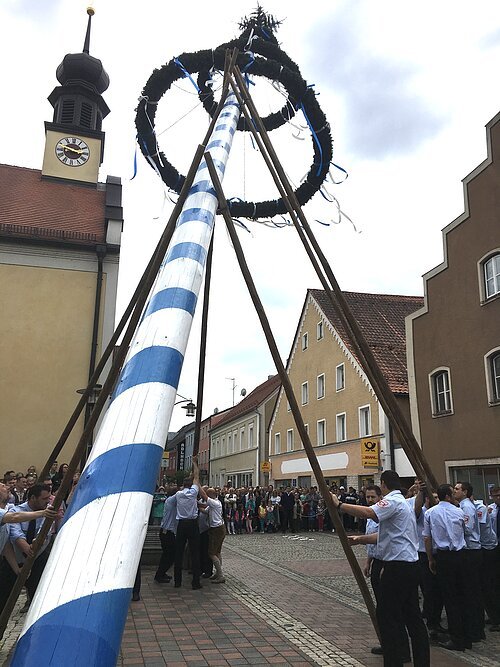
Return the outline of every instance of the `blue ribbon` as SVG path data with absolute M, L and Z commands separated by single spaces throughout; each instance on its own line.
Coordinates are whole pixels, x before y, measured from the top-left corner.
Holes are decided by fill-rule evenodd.
M 134 156 L 133 165 L 133 175 L 130 180 L 132 180 L 136 177 L 137 173 L 137 146 L 135 146 Z
M 331 162 L 331 165 L 335 167 L 337 169 L 345 174 L 345 178 L 341 181 L 334 181 L 332 177 L 332 182 L 335 184 L 339 184 L 346 180 L 349 174 L 348 173 L 344 168 L 339 165 L 338 165 L 335 163 Z
M 194 80 L 191 75 L 186 69 L 182 63 L 178 58 L 174 58 L 174 63 L 181 69 L 185 76 L 186 77 L 190 80 L 198 93 L 201 93 L 200 89 L 197 84 Z
M 319 150 L 320 156 L 320 163 L 316 172 L 316 176 L 320 175 L 323 165 L 323 153 L 321 145 L 314 129 L 313 128 L 305 110 L 303 102 L 301 105 L 301 109 L 311 132 L 314 140 Z

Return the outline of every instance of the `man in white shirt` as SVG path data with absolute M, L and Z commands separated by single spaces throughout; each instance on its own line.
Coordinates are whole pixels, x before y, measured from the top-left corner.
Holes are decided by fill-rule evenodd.
M 174 581 L 175 588 L 181 587 L 182 581 L 182 566 L 186 542 L 188 543 L 191 555 L 192 586 L 194 590 L 203 588 L 200 582 L 200 539 L 198 521 L 198 509 L 197 500 L 199 492 L 199 469 L 196 457 L 193 457 L 193 478 L 189 477 L 184 480 L 182 489 L 175 494 L 177 528 L 175 546 Z
M 437 490 L 439 503 L 427 510 L 424 516 L 424 523 L 423 534 L 430 570 L 438 579 L 443 596 L 448 622 L 448 629 L 450 640 L 440 645 L 449 650 L 462 651 L 466 648 L 472 648 L 472 643 L 468 635 L 466 620 L 466 610 L 467 604 L 463 583 L 466 575 L 465 560 L 465 551 L 466 545 L 464 535 L 465 524 L 463 511 L 453 503 L 453 491 L 451 485 L 443 484 Z
M 207 505 L 209 518 L 209 536 L 208 553 L 215 567 L 216 573 L 210 577 L 212 583 L 225 583 L 225 578 L 222 571 L 221 549 L 226 533 L 222 513 L 222 504 L 218 498 L 216 490 L 212 488 L 205 490 L 201 487 L 200 495 Z
M 14 585 L 21 566 L 27 556 L 32 554 L 32 543 L 40 530 L 45 518 L 56 519 L 56 513 L 48 507 L 50 492 L 48 488 L 38 485 L 31 488 L 29 501 L 11 510 L 6 510 L 6 504 L 11 490 L 4 484 L 0 484 L 0 611 L 2 610 Z M 26 583 L 29 599 L 33 597 L 47 559 L 47 555 L 44 551 L 50 539 L 50 535 L 39 551 Z
M 500 487 L 497 486 L 491 489 L 490 494 L 493 501 L 488 507 L 488 514 L 491 520 L 491 524 L 497 539 L 497 547 L 487 554 L 487 564 L 484 560 L 484 565 L 487 570 L 487 576 L 490 582 L 488 593 L 485 597 L 485 607 L 489 618 L 487 623 L 489 623 L 491 632 L 500 632 L 500 527 Z
M 479 520 L 476 507 L 472 501 L 473 488 L 469 482 L 456 482 L 453 494 L 455 499 L 464 513 L 465 529 L 465 539 L 466 545 L 464 558 L 465 558 L 466 575 L 464 579 L 464 585 L 466 600 L 466 624 L 469 639 L 473 642 L 479 642 L 485 638 L 484 627 L 484 612 L 483 597 L 481 591 L 481 574 L 482 561 Z
M 379 584 L 379 600 L 377 604 L 377 618 L 381 636 L 385 667 L 399 667 L 403 664 L 405 625 L 408 630 L 411 640 L 414 664 L 420 667 L 428 667 L 430 663 L 430 650 L 427 630 L 421 616 L 418 599 L 418 539 L 415 515 L 401 493 L 399 476 L 395 471 L 387 470 L 381 474 L 381 490 L 384 498 L 371 507 L 343 503 L 332 493 L 332 500 L 339 510 L 355 517 L 370 518 L 379 523 L 378 540 L 377 534 L 373 534 L 373 543 L 377 543 L 378 556 L 384 563 Z

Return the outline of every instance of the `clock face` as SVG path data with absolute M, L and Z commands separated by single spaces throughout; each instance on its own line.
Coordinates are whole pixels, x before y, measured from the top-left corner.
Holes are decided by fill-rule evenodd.
M 84 140 L 76 137 L 66 137 L 59 140 L 56 146 L 55 150 L 57 158 L 64 164 L 71 167 L 77 167 L 86 163 L 90 156 L 90 148 Z

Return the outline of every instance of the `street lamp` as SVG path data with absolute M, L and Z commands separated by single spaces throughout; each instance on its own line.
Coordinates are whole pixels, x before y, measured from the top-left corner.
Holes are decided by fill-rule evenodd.
M 174 403 L 174 406 L 183 403 L 187 403 L 181 407 L 186 410 L 186 417 L 195 417 L 196 405 L 192 401 L 192 399 L 188 399 L 179 394 L 176 395 L 182 399 Z

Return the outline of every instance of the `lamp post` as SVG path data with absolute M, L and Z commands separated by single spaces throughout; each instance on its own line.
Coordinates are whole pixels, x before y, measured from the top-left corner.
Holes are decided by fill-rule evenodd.
M 84 427 L 86 426 L 102 389 L 102 384 L 95 384 L 92 388 L 90 395 L 88 396 L 87 403 L 85 408 Z M 89 454 L 92 448 L 93 442 L 93 434 L 87 443 L 86 448 L 81 460 L 80 467 L 82 471 L 84 467 Z M 87 389 L 85 388 L 76 390 L 76 393 L 83 395 Z
M 196 410 L 196 406 L 191 399 L 186 398 L 181 395 L 177 393 L 181 400 L 175 402 L 173 406 L 183 403 L 187 403 L 183 407 L 186 411 L 186 417 L 194 417 Z

